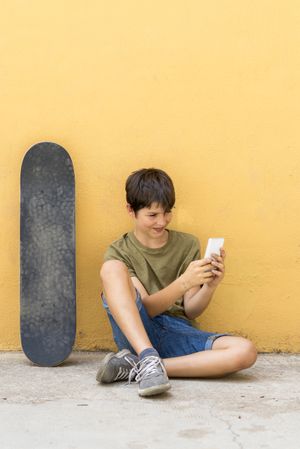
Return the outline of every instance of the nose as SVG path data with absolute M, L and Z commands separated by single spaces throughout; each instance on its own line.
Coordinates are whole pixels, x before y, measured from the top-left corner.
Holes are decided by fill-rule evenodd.
M 167 222 L 168 222 L 166 217 L 165 214 L 162 214 L 158 216 L 157 224 L 159 227 L 163 227 L 166 226 Z

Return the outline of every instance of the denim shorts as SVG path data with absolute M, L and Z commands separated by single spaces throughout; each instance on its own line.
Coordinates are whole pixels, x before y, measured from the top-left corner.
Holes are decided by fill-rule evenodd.
M 157 351 L 161 358 L 167 358 L 186 355 L 206 350 L 212 349 L 213 342 L 219 337 L 227 335 L 218 333 L 206 332 L 196 328 L 186 319 L 172 316 L 168 314 L 164 313 L 151 318 L 148 314 L 145 307 L 142 302 L 139 292 L 136 289 L 136 303 L 140 316 L 152 345 Z M 101 294 L 103 305 L 108 315 L 112 329 L 114 340 L 119 350 L 128 349 L 134 354 L 136 353 L 127 339 L 118 326 L 110 311 L 103 293 Z

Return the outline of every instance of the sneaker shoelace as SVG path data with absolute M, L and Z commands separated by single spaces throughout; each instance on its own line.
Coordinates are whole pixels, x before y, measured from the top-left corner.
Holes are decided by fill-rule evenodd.
M 136 364 L 133 360 L 128 357 L 125 356 L 124 359 L 132 368 L 120 367 L 113 381 L 127 379 L 130 374 L 132 370 L 136 365 Z
M 129 374 L 128 385 L 134 378 L 137 383 L 153 374 L 160 373 L 161 369 L 165 374 L 166 372 L 165 368 L 160 358 L 156 356 L 148 356 L 143 359 L 137 363 L 133 367 Z

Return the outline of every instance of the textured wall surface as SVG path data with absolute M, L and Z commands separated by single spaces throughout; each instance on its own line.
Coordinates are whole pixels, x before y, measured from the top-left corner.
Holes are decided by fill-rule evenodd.
M 0 29 L 0 115 L 1 119 L 0 184 L 1 268 L 0 295 L 0 349 L 20 349 L 19 320 L 19 178 L 22 159 L 27 149 L 37 142 L 47 140 L 61 144 L 71 154 L 76 175 L 77 271 L 77 348 L 92 349 L 114 347 L 107 319 L 99 303 L 100 284 L 98 272 L 106 246 L 130 228 L 131 224 L 125 210 L 124 183 L 128 174 L 137 168 L 155 166 L 166 170 L 175 181 L 177 200 L 172 228 L 196 234 L 204 247 L 209 236 L 225 236 L 227 252 L 227 274 L 212 303 L 200 320 L 205 329 L 234 332 L 250 337 L 262 351 L 300 351 L 300 246 L 299 227 L 300 173 L 299 130 L 300 108 L 300 10 L 298 1 L 225 1 L 133 0 L 108 2 L 92 0 L 85 2 L 71 0 L 47 2 L 11 0 L 1 2 Z

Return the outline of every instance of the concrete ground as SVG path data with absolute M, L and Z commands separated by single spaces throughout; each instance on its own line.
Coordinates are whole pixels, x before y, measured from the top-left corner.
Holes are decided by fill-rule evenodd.
M 172 389 L 164 395 L 150 398 L 138 397 L 136 384 L 125 386 L 123 382 L 104 386 L 96 383 L 95 376 L 99 362 L 105 353 L 73 352 L 66 363 L 56 368 L 43 368 L 32 365 L 23 354 L 15 353 L 0 353 L 0 449 L 151 449 L 181 448 L 186 449 L 283 449 L 298 449 L 300 445 L 300 355 L 274 354 L 260 355 L 255 366 L 250 369 L 221 380 L 172 380 Z

